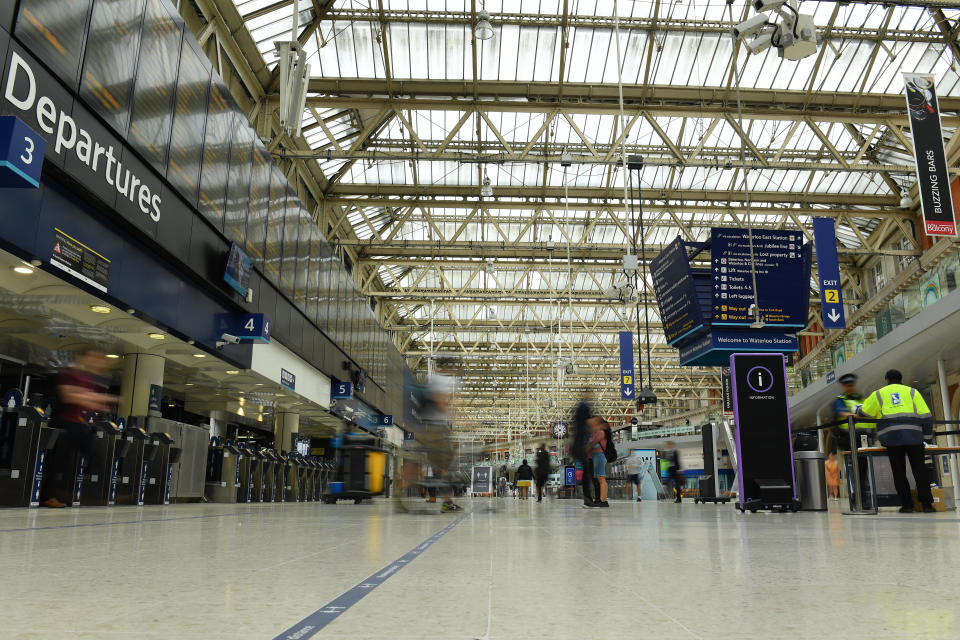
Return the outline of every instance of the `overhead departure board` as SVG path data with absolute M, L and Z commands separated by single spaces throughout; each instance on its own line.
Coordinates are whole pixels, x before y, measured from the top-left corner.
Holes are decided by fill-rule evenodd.
M 202 172 L 200 182 L 199 208 L 202 214 L 214 224 L 215 228 L 223 230 L 224 205 L 229 165 L 229 156 L 234 114 L 228 88 L 214 75 L 210 87 L 203 153 Z
M 130 117 L 131 99 L 137 56 L 130 54 L 139 50 L 144 6 L 144 0 L 132 0 L 127 2 L 112 0 L 95 0 L 80 82 L 80 96 L 122 136 L 126 136 Z
M 211 71 L 202 55 L 186 40 L 182 51 L 175 103 L 175 108 L 171 140 L 167 178 L 191 205 L 196 205 L 201 163 L 202 143 L 205 126 Z
M 262 267 L 263 262 L 267 225 L 270 194 L 271 160 L 269 154 L 259 141 L 255 139 L 250 184 L 250 209 L 248 215 L 245 247 L 248 254 L 258 266 Z
M 670 344 L 689 336 L 704 327 L 704 320 L 698 302 L 695 284 L 682 238 L 678 237 L 650 262 L 654 290 L 656 295 L 667 343 Z
M 45 64 L 73 90 L 77 89 L 80 62 L 82 58 L 91 7 L 91 0 L 21 0 L 15 34 L 34 55 Z
M 234 138 L 231 148 L 227 195 L 225 212 L 224 231 L 229 239 L 242 245 L 245 240 L 247 214 L 249 209 L 250 183 L 253 142 L 254 135 L 252 130 L 241 115 L 237 114 L 234 125 Z
M 172 105 L 175 92 L 183 25 L 167 10 L 167 3 L 152 1 L 147 3 L 144 19 L 139 60 L 134 88 L 133 109 L 128 142 L 145 157 L 156 171 L 165 173 L 172 121 Z

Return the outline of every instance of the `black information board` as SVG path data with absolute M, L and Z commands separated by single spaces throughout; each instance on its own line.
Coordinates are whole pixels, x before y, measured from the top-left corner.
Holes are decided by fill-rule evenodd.
M 166 2 L 147 2 L 144 18 L 139 60 L 134 90 L 132 115 L 128 142 L 145 157 L 156 171 L 165 174 L 172 121 L 172 107 L 176 84 L 180 54 L 183 26 L 167 9 Z
M 805 273 L 804 250 L 804 237 L 801 231 L 787 231 L 763 229 L 752 229 L 753 252 L 751 257 L 749 230 L 732 228 L 713 228 L 711 241 L 713 288 L 712 325 L 749 326 L 753 321 L 749 309 L 754 302 L 753 273 L 755 268 L 757 294 L 761 318 L 768 326 L 802 328 L 807 326 L 807 310 L 809 302 L 809 272 Z
M 80 96 L 122 136 L 126 134 L 129 123 L 131 105 L 130 100 L 137 61 L 137 56 L 131 53 L 139 50 L 144 6 L 143 0 L 121 2 L 106 0 L 95 0 L 80 82 Z
M 229 156 L 234 115 L 228 89 L 214 74 L 211 83 L 204 141 L 202 171 L 200 183 L 199 207 L 202 214 L 219 230 L 223 229 L 226 187 L 229 167 Z
M 741 504 L 760 498 L 756 480 L 782 480 L 794 486 L 792 447 L 789 418 L 788 394 L 784 358 L 781 354 L 748 354 L 735 354 L 730 357 L 737 439 L 738 478 Z
M 108 286 L 110 261 L 106 258 L 62 231 L 54 228 L 54 244 L 52 250 L 50 264 L 66 272 L 89 285 L 107 293 Z
M 678 237 L 650 262 L 654 290 L 658 303 L 667 343 L 671 344 L 693 333 L 704 326 L 703 316 L 697 299 L 696 288 L 682 239 Z
M 175 103 L 175 108 L 171 140 L 167 178 L 179 191 L 189 203 L 195 205 L 197 201 L 202 151 L 202 142 L 204 133 L 211 72 L 206 65 L 201 53 L 195 50 L 188 40 L 183 44 Z
M 492 479 L 492 467 L 488 466 L 475 466 L 473 469 L 471 487 L 471 493 L 478 494 L 488 494 L 493 492 Z
M 91 0 L 21 0 L 15 34 L 31 52 L 36 57 L 49 67 L 72 91 L 77 89 L 80 61 L 82 60 L 91 7 Z

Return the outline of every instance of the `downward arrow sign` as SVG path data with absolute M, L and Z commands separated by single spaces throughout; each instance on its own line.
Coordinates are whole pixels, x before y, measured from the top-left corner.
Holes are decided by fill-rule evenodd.
M 623 394 L 629 397 L 633 395 L 633 389 L 631 388 L 625 388 L 623 392 L 625 393 Z
M 832 309 L 827 315 L 827 316 L 831 321 L 836 322 L 841 316 L 841 315 L 836 309 Z

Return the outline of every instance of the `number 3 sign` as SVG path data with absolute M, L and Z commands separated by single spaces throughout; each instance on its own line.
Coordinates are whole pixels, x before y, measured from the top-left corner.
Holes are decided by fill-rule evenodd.
M 41 177 L 46 141 L 16 116 L 1 116 L 0 121 L 0 187 L 27 188 L 37 188 Z

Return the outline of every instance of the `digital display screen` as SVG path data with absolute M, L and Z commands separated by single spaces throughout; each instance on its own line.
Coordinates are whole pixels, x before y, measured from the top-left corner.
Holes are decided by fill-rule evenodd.
M 80 62 L 83 57 L 83 50 L 91 7 L 91 0 L 21 0 L 15 34 L 33 54 L 36 58 L 42 61 L 73 90 L 77 88 Z
M 257 265 L 263 265 L 270 198 L 271 161 L 268 153 L 259 142 L 255 140 L 254 147 L 250 187 L 249 208 L 245 245 L 247 251 Z
M 111 0 L 95 0 L 80 83 L 80 96 L 122 136 L 126 136 L 130 118 L 131 96 L 137 60 L 130 52 L 139 50 L 144 4 L 143 0 L 126 2 Z
M 128 142 L 147 159 L 154 169 L 163 174 L 166 168 L 172 121 L 172 103 L 175 92 L 182 37 L 182 25 L 167 11 L 165 3 L 149 1 L 145 11 L 133 101 L 133 108 Z
M 189 203 L 196 204 L 199 184 L 203 138 L 211 73 L 202 56 L 189 43 L 185 42 L 182 51 L 176 97 L 167 178 Z
M 234 138 L 231 148 L 228 186 L 225 212 L 224 231 L 228 238 L 239 243 L 244 243 L 246 230 L 246 220 L 249 207 L 251 167 L 254 134 L 241 116 L 237 115 L 235 119 Z
M 216 76 L 212 74 L 204 139 L 202 170 L 200 181 L 199 208 L 202 214 L 219 230 L 223 229 L 226 187 L 229 165 L 229 156 L 234 114 L 228 90 Z
M 245 296 L 249 288 L 250 274 L 252 267 L 252 261 L 236 243 L 232 243 L 224 276 L 225 281 L 240 294 Z

